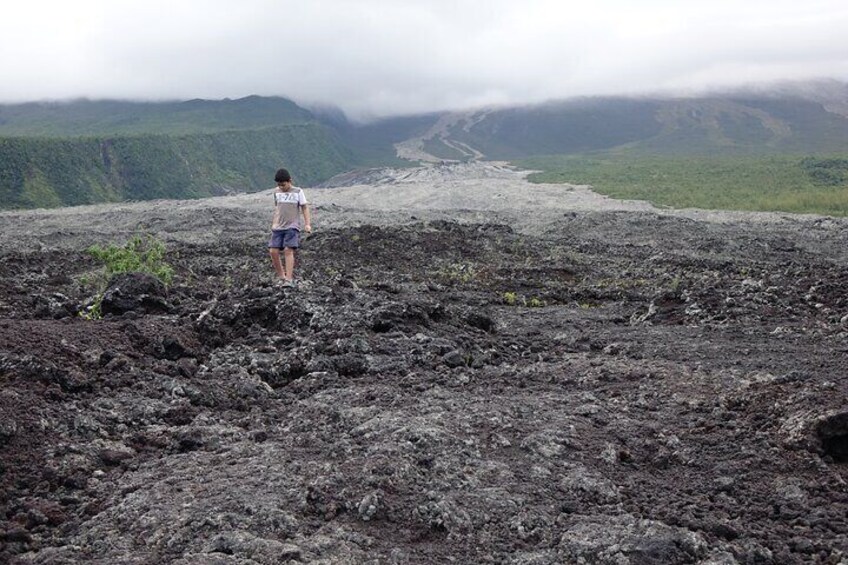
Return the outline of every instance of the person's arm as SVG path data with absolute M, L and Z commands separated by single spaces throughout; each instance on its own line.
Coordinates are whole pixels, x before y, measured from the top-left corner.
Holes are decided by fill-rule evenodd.
M 310 234 L 312 230 L 311 223 L 311 215 L 307 199 L 303 190 L 301 189 L 298 195 L 298 202 L 304 217 L 304 231 Z
M 311 215 L 308 203 L 301 206 L 303 214 L 305 223 L 304 225 L 304 229 L 307 233 L 311 233 L 312 229 L 311 222 Z

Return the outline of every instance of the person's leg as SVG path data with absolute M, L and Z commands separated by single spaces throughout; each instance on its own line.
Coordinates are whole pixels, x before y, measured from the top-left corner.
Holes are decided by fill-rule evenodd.
M 283 246 L 282 244 L 284 255 L 284 266 L 285 278 L 290 281 L 294 279 L 295 257 L 296 251 L 300 244 L 300 237 L 299 230 L 295 229 L 288 229 L 284 231 Z
M 293 280 L 294 269 L 295 259 L 295 248 L 286 247 L 284 250 L 285 272 L 284 278 L 287 280 Z
M 280 256 L 280 250 L 277 248 L 270 248 L 269 251 L 273 266 L 277 275 L 281 279 L 285 279 L 286 272 L 283 267 Z

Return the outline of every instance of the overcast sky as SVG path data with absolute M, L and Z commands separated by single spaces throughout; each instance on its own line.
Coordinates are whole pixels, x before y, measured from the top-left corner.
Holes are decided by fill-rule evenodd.
M 337 105 L 354 118 L 549 100 L 580 95 L 681 91 L 765 81 L 827 77 L 848 80 L 848 0 L 831 0 L 317 0 L 5 0 L 0 21 L 0 103 L 79 97 L 145 99 L 236 98 L 252 94 L 285 96 L 305 104 Z

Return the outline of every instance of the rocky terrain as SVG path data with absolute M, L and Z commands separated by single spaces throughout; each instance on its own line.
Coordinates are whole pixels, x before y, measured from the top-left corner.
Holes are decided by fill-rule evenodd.
M 301 284 L 295 289 L 275 288 L 265 246 L 271 201 L 268 193 L 181 202 L 168 201 L 0 214 L 0 562 L 43 564 L 95 563 L 260 564 L 268 563 L 741 564 L 847 563 L 848 548 L 848 220 L 821 217 L 658 210 L 644 203 L 611 201 L 580 187 L 528 184 L 521 173 L 491 162 L 348 175 L 344 186 L 311 190 L 316 230 L 299 254 Z M 143 275 L 112 279 L 98 320 L 78 316 L 93 299 L 92 279 L 100 266 L 84 249 L 95 243 L 123 243 L 139 232 L 164 240 L 176 276 L 169 288 Z

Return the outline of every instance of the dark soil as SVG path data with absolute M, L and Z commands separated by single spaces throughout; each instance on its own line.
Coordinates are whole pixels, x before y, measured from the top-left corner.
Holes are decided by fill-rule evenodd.
M 527 236 L 502 225 L 437 222 L 327 229 L 310 237 L 300 255 L 302 284 L 296 289 L 274 288 L 263 234 L 243 228 L 202 245 L 166 239 L 176 277 L 167 291 L 136 291 L 148 299 L 122 302 L 100 321 L 77 316 L 93 298 L 96 263 L 79 248 L 50 251 L 3 246 L 0 263 L 0 563 L 448 563 L 712 563 L 845 563 L 848 556 L 848 269 L 839 258 L 845 233 L 823 232 L 832 247 L 809 246 L 812 235 L 738 224 L 717 225 L 644 213 L 579 213 L 544 235 Z

